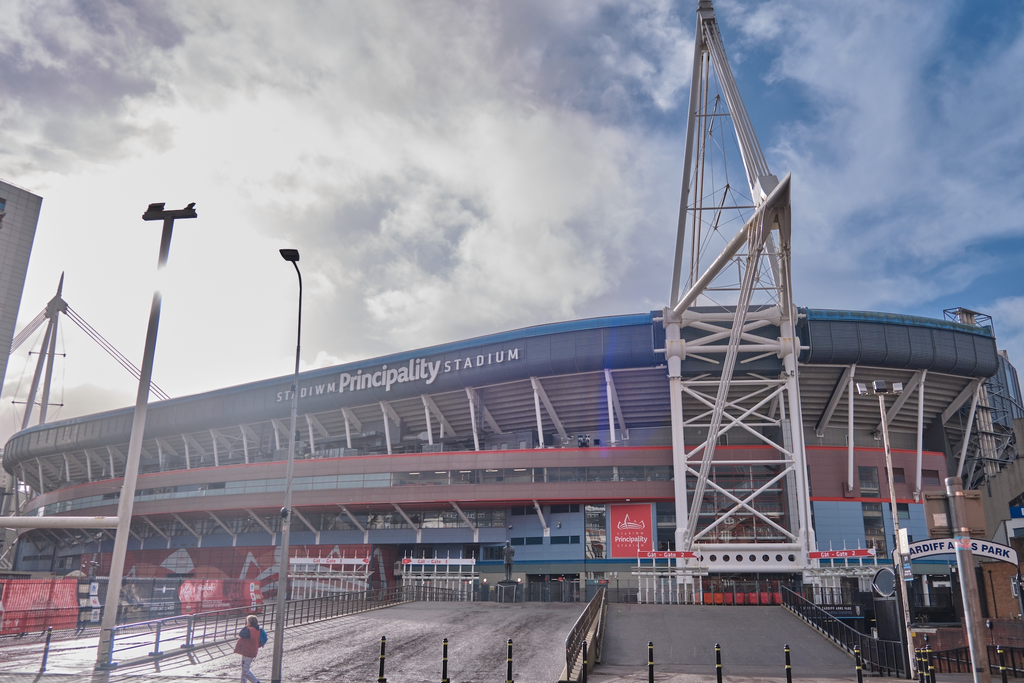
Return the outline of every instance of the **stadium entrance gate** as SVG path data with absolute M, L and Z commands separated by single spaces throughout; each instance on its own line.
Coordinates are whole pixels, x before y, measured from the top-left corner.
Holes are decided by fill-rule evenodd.
M 326 557 L 290 557 L 289 583 L 291 600 L 299 600 L 331 596 L 343 593 L 360 592 L 371 589 L 372 564 L 370 556 L 353 557 L 335 556 Z
M 401 573 L 403 585 L 407 586 L 440 588 L 455 591 L 455 600 L 466 601 L 474 601 L 479 584 L 479 574 L 476 568 L 476 558 L 449 557 L 439 558 L 418 558 L 406 557 L 401 560 L 397 573 Z

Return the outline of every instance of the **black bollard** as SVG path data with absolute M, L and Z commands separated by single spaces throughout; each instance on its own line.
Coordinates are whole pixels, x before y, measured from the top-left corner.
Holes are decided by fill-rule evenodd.
M 648 649 L 649 647 L 648 666 L 648 683 L 654 683 L 654 665 L 653 646 L 653 642 L 649 640 Z
M 997 647 L 997 651 L 999 659 L 999 664 L 1002 683 L 1007 683 L 1007 669 L 1005 665 L 1004 652 L 1003 648 L 1001 645 Z
M 442 671 L 442 678 L 441 683 L 450 683 L 448 676 L 448 639 L 444 637 L 443 642 Z
M 587 653 L 587 644 L 585 640 L 582 645 L 583 662 L 582 677 L 581 679 L 582 683 L 587 683 L 588 674 L 587 670 L 588 668 Z
M 925 683 L 925 668 L 923 665 L 923 648 L 915 648 L 915 659 L 918 672 L 918 677 L 919 683 Z
M 42 659 L 41 666 L 39 670 L 39 674 L 45 672 L 50 644 L 53 630 L 51 625 L 47 630 Z
M 716 661 L 716 673 L 717 683 L 722 683 L 722 672 L 721 649 L 720 644 L 716 643 L 715 645 Z
M 792 675 L 790 655 L 790 648 L 787 643 L 784 648 L 785 656 L 785 661 L 786 677 L 787 683 L 792 683 Z
M 380 643 L 379 668 L 378 683 L 388 683 L 384 675 L 385 663 L 385 659 L 386 637 L 382 635 Z
M 934 662 L 932 658 L 932 652 L 930 644 L 925 646 L 925 656 L 928 668 L 929 683 L 936 683 Z
M 512 676 L 513 661 L 512 658 L 512 639 L 507 639 L 507 672 L 506 683 L 514 683 Z
M 862 666 L 861 652 L 859 647 L 854 650 L 856 666 L 857 683 L 863 683 Z

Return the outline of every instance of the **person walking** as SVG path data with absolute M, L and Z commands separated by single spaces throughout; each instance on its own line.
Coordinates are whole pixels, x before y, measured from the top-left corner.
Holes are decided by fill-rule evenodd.
M 265 645 L 268 639 L 266 632 L 259 626 L 258 619 L 255 615 L 249 615 L 247 619 L 247 625 L 240 630 L 238 641 L 233 652 L 242 655 L 242 672 L 241 683 L 260 683 L 259 679 L 250 671 L 251 664 L 258 654 L 259 649 Z

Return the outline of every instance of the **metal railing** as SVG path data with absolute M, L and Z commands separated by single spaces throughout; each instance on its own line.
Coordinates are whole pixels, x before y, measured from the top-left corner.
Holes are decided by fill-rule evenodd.
M 118 626 L 112 629 L 108 659 L 111 668 L 127 666 L 149 662 L 165 656 L 234 640 L 250 615 L 256 615 L 263 624 L 274 623 L 276 604 L 269 603 L 260 606 L 237 608 L 187 615 L 183 615 Z M 404 586 L 395 588 L 381 589 L 286 602 L 285 626 L 293 626 L 321 621 L 346 615 L 414 601 L 450 601 L 458 599 L 453 590 L 424 586 Z
M 1024 648 L 1007 646 L 990 645 L 986 647 L 990 672 L 999 674 L 1004 666 L 1007 676 L 1015 678 L 1024 678 Z M 973 673 L 970 649 L 966 647 L 954 649 L 932 652 L 931 656 L 937 672 L 944 673 Z
M 906 675 L 907 667 L 905 659 L 906 652 L 901 642 L 876 639 L 857 631 L 792 590 L 782 586 L 782 605 L 852 655 L 859 648 L 864 665 L 867 670 L 883 675 Z
M 571 629 L 565 640 L 566 663 L 565 676 L 565 681 L 578 681 L 581 677 L 574 677 L 574 672 L 579 669 L 579 676 L 583 676 L 583 648 L 588 639 L 591 644 L 588 648 L 588 660 L 586 664 L 590 667 L 601 658 L 601 649 L 603 641 L 605 617 L 607 610 L 607 588 L 601 587 Z

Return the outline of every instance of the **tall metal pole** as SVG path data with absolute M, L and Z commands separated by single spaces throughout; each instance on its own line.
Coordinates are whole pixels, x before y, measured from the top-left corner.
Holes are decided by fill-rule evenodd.
M 902 604 L 904 635 L 907 652 L 907 660 L 909 671 L 908 678 L 914 678 L 917 674 L 913 638 L 911 630 L 910 616 L 906 585 L 903 579 L 903 561 L 900 546 L 900 528 L 898 518 L 898 510 L 894 484 L 894 476 L 885 405 L 884 394 L 878 394 L 879 402 L 890 499 L 891 513 L 894 531 L 894 567 L 897 580 L 901 585 L 898 586 Z
M 966 628 L 973 667 L 972 675 L 975 683 L 990 683 L 991 678 L 985 642 L 984 623 L 981 616 L 979 594 L 975 573 L 971 541 L 961 477 L 951 477 L 944 479 L 949 503 L 957 564 L 960 580 Z
M 101 624 L 101 632 L 97 655 L 97 668 L 107 668 L 110 664 L 112 630 L 116 623 L 135 492 L 148 405 L 148 397 L 155 353 L 161 306 L 161 293 L 157 289 L 153 295 L 130 439 L 117 515 L 118 521 L 110 568 L 108 587 Z M 164 211 L 164 204 L 150 204 L 142 220 L 163 220 L 163 225 L 158 263 L 158 272 L 167 264 L 174 221 L 178 218 L 197 218 L 193 203 L 184 209 Z
M 275 634 L 273 648 L 272 683 L 280 683 L 282 674 L 283 636 L 285 617 L 289 564 L 288 557 L 289 551 L 291 502 L 295 449 L 297 418 L 300 351 L 301 342 L 302 280 L 298 265 L 299 255 L 297 250 L 281 249 L 282 257 L 293 264 L 298 277 L 299 288 L 297 338 L 294 373 L 291 389 L 291 416 L 284 506 L 281 511 L 282 524 L 280 558 L 278 573 L 278 588 L 275 617 Z

